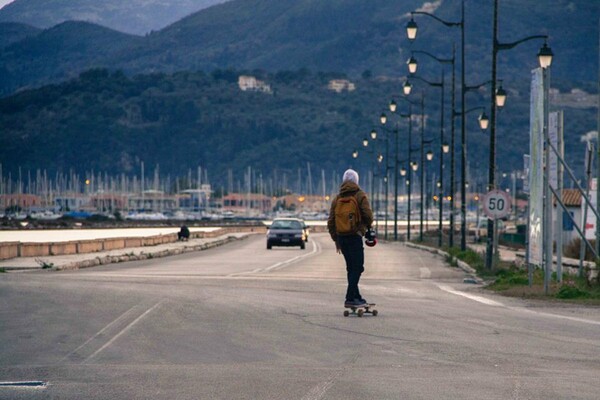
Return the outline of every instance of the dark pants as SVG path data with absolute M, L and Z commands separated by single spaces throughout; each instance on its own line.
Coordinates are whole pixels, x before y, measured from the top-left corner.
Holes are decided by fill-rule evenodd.
M 362 299 L 359 290 L 358 285 L 362 272 L 364 272 L 364 251 L 362 237 L 357 234 L 356 235 L 338 236 L 338 244 L 346 261 L 348 284 L 346 296 L 346 301 L 351 301 L 357 299 Z

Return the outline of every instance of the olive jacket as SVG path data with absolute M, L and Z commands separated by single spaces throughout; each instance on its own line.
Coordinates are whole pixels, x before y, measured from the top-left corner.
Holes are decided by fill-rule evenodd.
M 364 235 L 368 228 L 370 228 L 373 222 L 373 214 L 365 192 L 361 190 L 358 185 L 350 181 L 346 181 L 341 185 L 339 194 L 334 198 L 331 204 L 327 225 L 329 233 L 333 241 L 337 241 L 337 236 L 335 218 L 335 210 L 338 198 L 342 197 L 355 196 L 361 213 L 361 223 L 359 227 L 359 235 Z

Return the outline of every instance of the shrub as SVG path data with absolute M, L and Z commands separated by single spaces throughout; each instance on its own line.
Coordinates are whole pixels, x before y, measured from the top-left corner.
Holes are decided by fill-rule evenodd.
M 588 298 L 590 294 L 582 290 L 575 286 L 569 285 L 562 285 L 556 295 L 557 298 L 564 299 L 573 299 Z

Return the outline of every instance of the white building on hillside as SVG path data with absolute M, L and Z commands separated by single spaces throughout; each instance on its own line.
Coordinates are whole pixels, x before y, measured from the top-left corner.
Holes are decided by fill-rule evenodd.
M 271 93 L 271 87 L 266 83 L 257 79 L 253 76 L 240 75 L 238 81 L 239 88 L 243 91 L 261 91 L 267 93 Z
M 350 80 L 340 79 L 336 79 L 334 80 L 330 80 L 328 85 L 328 89 L 334 91 L 338 93 L 340 93 L 345 90 L 349 92 L 354 90 L 356 89 L 355 84 L 349 81 Z

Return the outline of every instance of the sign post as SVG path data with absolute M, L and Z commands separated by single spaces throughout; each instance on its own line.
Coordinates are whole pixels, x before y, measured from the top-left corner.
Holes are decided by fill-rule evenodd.
M 508 216 L 511 211 L 511 198 L 509 194 L 503 191 L 497 189 L 493 189 L 483 196 L 483 210 L 485 215 L 490 219 L 494 220 L 493 254 L 497 256 L 497 247 L 498 243 L 497 230 L 498 225 L 497 220 Z M 492 270 L 494 267 L 494 257 L 492 260 Z

